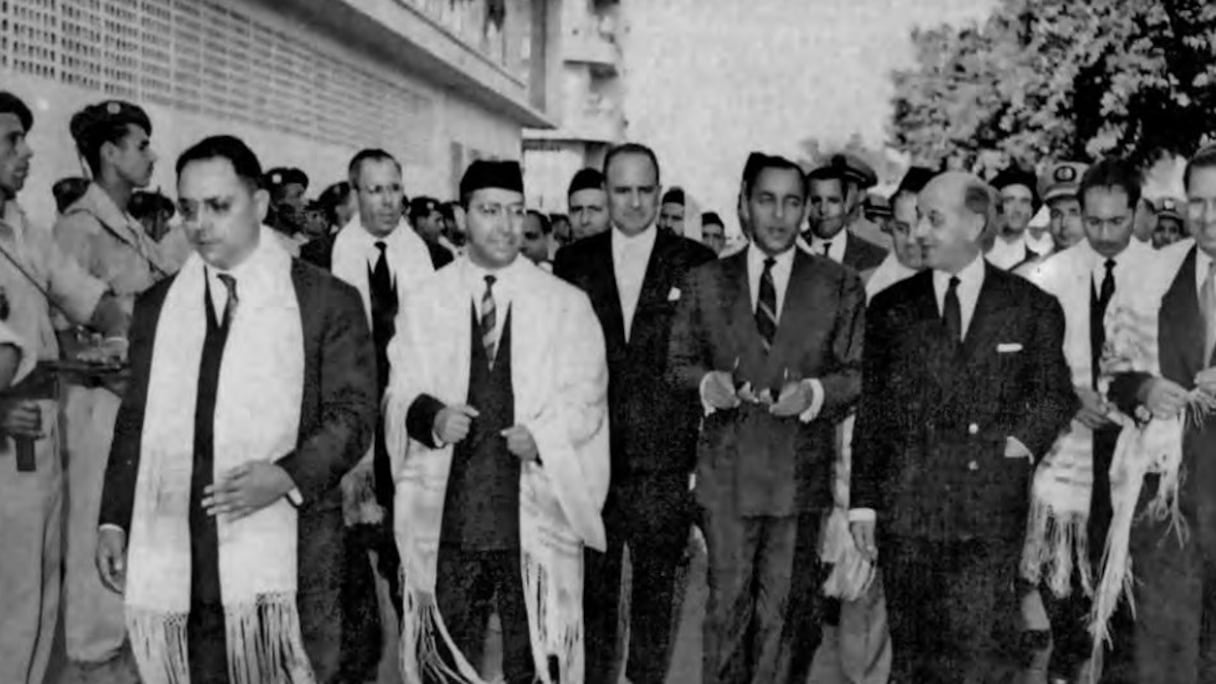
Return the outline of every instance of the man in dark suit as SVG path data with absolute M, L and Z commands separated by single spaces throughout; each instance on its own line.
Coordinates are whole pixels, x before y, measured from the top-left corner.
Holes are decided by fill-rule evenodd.
M 655 224 L 660 196 L 659 167 L 653 151 L 639 144 L 624 144 L 609 151 L 604 168 L 612 229 L 580 240 L 558 251 L 553 273 L 586 291 L 604 330 L 609 371 L 609 406 L 612 459 L 610 488 L 603 514 L 608 536 L 607 553 L 588 551 L 584 591 L 588 682 L 615 682 L 619 679 L 619 611 L 623 546 L 628 543 L 633 571 L 628 677 L 635 684 L 662 683 L 669 665 L 676 571 L 686 549 L 692 514 L 688 483 L 694 464 L 699 412 L 695 389 L 675 389 L 665 381 L 671 327 L 685 276 L 691 268 L 716 259 L 712 251 L 693 241 L 656 230 Z
M 864 188 L 874 185 L 876 178 L 873 171 L 858 160 L 836 154 L 828 163 L 813 170 L 808 174 L 810 199 L 809 228 L 800 244 L 805 251 L 825 257 L 854 269 L 865 277 L 880 265 L 886 256 L 887 250 L 858 235 L 859 224 L 866 223 L 869 229 L 863 232 L 881 235 L 881 231 L 862 216 L 854 218 Z
M 339 480 L 369 447 L 376 416 L 375 359 L 370 335 L 357 290 L 311 266 L 290 258 L 262 223 L 269 202 L 265 191 L 258 189 L 259 163 L 240 140 L 222 135 L 202 141 L 178 159 L 179 193 L 187 233 L 196 250 L 180 273 L 155 285 L 137 299 L 130 337 L 131 382 L 120 409 L 104 485 L 97 563 L 104 582 L 132 602 L 140 558 L 136 551 L 154 508 L 164 517 L 178 509 L 166 502 L 175 491 L 164 484 L 174 471 L 187 473 L 180 484 L 190 499 L 181 509 L 187 575 L 155 577 L 156 583 L 188 583 L 187 664 L 155 662 L 156 648 L 139 663 L 152 676 L 151 668 L 184 669 L 195 684 L 228 681 L 228 658 L 241 647 L 226 642 L 226 619 L 234 586 L 280 561 L 274 554 L 254 560 L 243 572 L 237 555 L 220 558 L 242 534 L 230 521 L 248 516 L 254 524 L 266 513 L 294 509 L 297 577 L 289 589 L 299 615 L 303 644 L 317 682 L 332 682 L 339 665 L 343 526 Z M 250 348 L 263 346 L 293 355 L 291 297 L 298 308 L 301 373 L 288 372 L 282 383 L 301 387 L 298 423 L 288 419 L 284 433 L 289 441 L 295 431 L 294 450 L 247 462 L 240 474 L 219 467 L 229 457 L 219 436 L 245 440 L 247 431 L 278 431 L 276 396 L 265 396 L 254 425 L 244 425 L 224 403 L 250 401 L 234 390 L 244 379 L 224 372 L 226 366 L 243 367 Z M 154 415 L 167 415 L 152 396 L 162 377 L 188 377 L 197 368 L 198 386 L 178 389 L 197 396 L 186 422 L 194 425 L 192 462 L 172 462 L 149 441 L 157 432 Z M 185 292 L 192 278 L 199 292 L 198 312 L 207 322 L 197 324 L 202 347 L 159 348 L 163 336 L 176 337 L 161 322 L 181 320 L 183 308 L 196 304 L 174 290 Z M 256 319 L 286 310 L 285 325 L 259 328 Z M 249 330 L 262 330 L 265 344 L 250 344 Z M 225 345 L 230 336 L 245 341 L 244 345 Z M 161 479 L 151 485 L 143 481 L 151 472 Z M 273 650 L 266 658 L 291 658 Z M 154 502 L 143 501 L 148 491 L 156 495 Z M 141 461 L 156 460 L 141 472 Z
M 1015 583 L 1028 506 L 1028 488 L 1033 467 L 1079 408 L 1062 348 L 1065 324 L 1059 302 L 1021 278 L 987 265 L 980 246 L 991 225 L 993 190 L 971 174 L 949 172 L 932 180 L 919 195 L 920 222 L 914 230 L 929 269 L 892 286 L 873 298 L 867 317 L 862 393 L 854 435 L 850 517 L 857 546 L 872 560 L 882 545 L 897 681 L 990 682 L 1002 650 L 1015 647 Z
M 818 530 L 818 513 L 831 505 L 830 485 L 836 423 L 850 410 L 859 393 L 865 291 L 855 271 L 794 248 L 806 209 L 806 181 L 797 165 L 780 157 L 766 157 L 746 187 L 744 208 L 754 237 L 748 250 L 691 272 L 672 332 L 669 374 L 673 385 L 683 391 L 697 390 L 707 413 L 698 445 L 696 497 L 701 506 L 709 556 L 709 599 L 705 628 L 703 677 L 705 682 L 771 682 L 784 680 L 777 673 L 788 597 L 794 572 L 814 574 L 814 555 L 798 559 L 795 552 L 800 524 Z M 818 642 L 814 629 L 797 647 L 813 654 Z M 797 618 L 816 626 L 811 604 Z
M 1130 552 L 1135 574 L 1135 643 L 1136 681 L 1142 684 L 1211 682 L 1216 675 L 1216 642 L 1211 637 L 1216 608 L 1216 573 L 1211 560 L 1216 557 L 1216 464 L 1211 457 L 1216 447 L 1216 421 L 1210 414 L 1188 425 L 1183 438 L 1180 473 L 1172 484 L 1167 474 L 1146 473 L 1131 531 Z M 1194 240 L 1184 240 L 1158 252 L 1161 260 L 1152 277 L 1166 279 L 1160 285 L 1157 333 L 1159 376 L 1133 372 L 1115 377 L 1107 394 L 1126 415 L 1137 415 L 1137 408 L 1147 409 L 1153 418 L 1175 418 L 1186 410 L 1190 393 L 1197 390 L 1208 397 L 1216 396 L 1216 365 L 1212 351 L 1216 343 L 1216 211 L 1216 147 L 1206 147 L 1190 160 L 1183 175 L 1189 206 L 1188 220 Z M 1175 521 L 1144 514 L 1145 507 L 1171 486 L 1177 486 L 1176 500 L 1164 503 L 1176 505 L 1188 534 L 1181 536 L 1169 527 Z

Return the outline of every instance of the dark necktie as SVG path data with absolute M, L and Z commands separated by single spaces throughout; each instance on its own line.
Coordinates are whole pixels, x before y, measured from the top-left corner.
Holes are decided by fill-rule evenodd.
M 961 280 L 956 276 L 952 276 L 949 281 L 948 288 L 944 297 L 942 317 L 945 329 L 950 340 L 956 344 L 961 343 L 962 336 L 961 306 L 957 291 Z
M 496 330 L 496 305 L 492 288 L 497 279 L 492 275 L 485 275 L 486 286 L 481 301 L 480 333 L 489 363 L 492 368 L 494 362 L 497 343 Z
M 377 353 L 379 389 L 383 392 L 387 379 L 387 347 L 395 331 L 395 320 L 398 304 L 397 294 L 387 262 L 386 245 L 383 241 L 378 241 L 374 244 L 380 253 L 369 275 L 369 295 L 371 310 L 373 340 Z
M 831 245 L 831 241 L 823 242 L 822 255 L 828 258 L 829 252 Z
M 1091 302 L 1090 321 L 1091 345 L 1091 371 L 1093 387 L 1097 388 L 1098 380 L 1101 374 L 1100 366 L 1105 342 L 1105 313 L 1114 294 L 1116 285 L 1115 281 L 1114 270 L 1116 263 L 1114 259 L 1107 259 L 1104 264 L 1105 271 L 1103 280 L 1095 299 Z
M 764 260 L 764 268 L 759 283 L 757 304 L 755 312 L 755 318 L 758 332 L 759 332 L 766 352 L 771 348 L 777 327 L 777 300 L 775 286 L 772 274 L 772 269 L 775 263 L 775 258 L 769 257 Z
M 230 328 L 230 324 L 235 314 L 235 310 L 239 302 L 239 298 L 237 292 L 237 284 L 235 278 L 228 274 L 221 273 L 216 276 L 223 284 L 227 291 L 227 297 L 224 312 L 222 325 L 226 330 Z

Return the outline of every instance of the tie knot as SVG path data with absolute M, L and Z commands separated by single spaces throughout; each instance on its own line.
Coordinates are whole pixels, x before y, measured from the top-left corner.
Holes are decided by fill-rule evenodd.
M 486 283 L 487 290 L 491 289 L 496 281 L 496 277 L 493 275 L 485 275 L 484 279 Z
M 1112 258 L 1105 259 L 1104 266 L 1107 273 L 1112 272 L 1116 265 L 1116 261 Z
M 771 257 L 767 257 L 764 261 L 764 267 L 766 271 L 771 270 L 775 263 L 775 258 Z
M 957 276 L 952 276 L 948 282 L 948 290 L 955 291 L 958 287 L 961 281 Z
M 385 251 L 387 246 L 385 242 L 381 240 L 377 240 L 374 244 L 377 249 L 383 254 Z
M 229 298 L 234 301 L 238 300 L 236 284 L 237 285 L 235 278 L 228 274 L 221 273 L 216 276 L 226 288 L 228 291 Z

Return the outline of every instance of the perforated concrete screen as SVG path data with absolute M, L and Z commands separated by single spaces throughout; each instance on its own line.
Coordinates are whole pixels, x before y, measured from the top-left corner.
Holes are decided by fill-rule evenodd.
M 317 46 L 306 31 L 281 29 L 230 0 L 0 0 L 0 68 L 58 81 L 116 97 L 152 102 L 222 120 L 235 120 L 333 144 L 361 146 L 373 140 L 393 140 L 416 159 L 427 156 L 424 141 L 410 131 L 431 130 L 434 104 L 428 97 L 401 85 L 388 71 L 347 59 Z

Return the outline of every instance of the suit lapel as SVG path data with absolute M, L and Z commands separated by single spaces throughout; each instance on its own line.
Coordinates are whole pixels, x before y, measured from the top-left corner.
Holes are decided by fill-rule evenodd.
M 634 323 L 638 322 L 638 312 L 653 304 L 664 302 L 667 294 L 663 286 L 666 282 L 667 266 L 666 262 L 668 251 L 675 237 L 671 237 L 655 228 L 656 232 L 655 241 L 647 264 L 634 315 Z
M 1161 371 L 1169 376 L 1167 368 L 1176 364 L 1182 371 L 1173 379 L 1183 381 L 1184 385 L 1189 387 L 1195 374 L 1206 366 L 1203 359 L 1204 323 L 1199 307 L 1198 295 L 1196 289 L 1196 247 L 1192 247 L 1163 299 L 1159 315 Z
M 623 316 L 620 301 L 620 297 L 615 278 L 615 266 L 611 243 L 611 230 L 604 235 L 602 250 L 603 258 L 590 261 L 589 267 L 595 269 L 592 281 L 598 291 L 597 296 L 593 300 L 601 303 L 600 317 L 608 349 L 622 349 L 626 346 Z
M 957 370 L 957 357 L 954 351 L 954 345 L 949 344 L 934 290 L 932 271 L 927 270 L 910 277 L 911 282 L 915 284 L 915 293 L 912 299 L 913 318 L 916 329 L 907 331 L 911 338 L 918 341 L 918 345 L 913 351 L 916 366 L 922 368 L 931 381 L 945 389 L 952 384 Z
M 783 369 L 796 370 L 799 349 L 805 341 L 801 333 L 806 330 L 813 313 L 808 306 L 802 305 L 810 301 L 810 293 L 803 297 L 803 293 L 809 290 L 814 273 L 813 258 L 796 249 L 794 256 L 779 318 L 773 345 L 769 354 L 768 363 L 769 369 L 779 377 Z
M 729 303 L 728 330 L 732 340 L 740 376 L 755 383 L 761 380 L 760 374 L 764 366 L 764 355 L 751 304 L 751 296 L 747 265 L 747 249 L 723 262 L 723 300 Z
M 977 351 L 991 345 L 989 344 L 1000 329 L 1004 319 L 1000 312 L 1007 306 L 1006 291 L 994 280 L 993 273 L 996 269 L 984 262 L 985 276 L 969 326 L 964 338 L 960 357 L 965 363 L 970 361 Z

